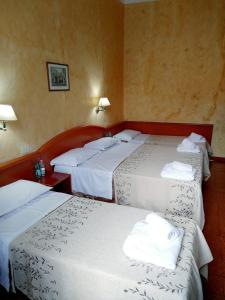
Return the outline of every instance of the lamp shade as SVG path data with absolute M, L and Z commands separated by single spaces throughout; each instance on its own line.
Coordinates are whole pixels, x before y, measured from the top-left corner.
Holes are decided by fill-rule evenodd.
M 11 105 L 0 104 L 0 120 L 3 121 L 13 121 L 17 120 L 17 118 Z
M 108 98 L 106 97 L 101 97 L 99 101 L 99 106 L 104 107 L 110 106 L 110 103 Z

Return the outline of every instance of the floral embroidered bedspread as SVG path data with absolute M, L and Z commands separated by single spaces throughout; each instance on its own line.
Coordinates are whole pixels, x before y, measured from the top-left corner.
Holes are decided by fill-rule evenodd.
M 31 299 L 66 300 L 154 300 L 165 299 L 169 300 L 202 299 L 202 288 L 198 268 L 208 263 L 211 259 L 211 254 L 203 236 L 196 223 L 188 219 L 174 216 L 163 215 L 175 225 L 184 228 L 185 234 L 182 243 L 182 247 L 175 271 L 153 265 L 131 260 L 124 255 L 122 248 L 125 239 L 136 222 L 145 218 L 148 211 L 75 197 L 66 202 L 14 240 L 11 245 L 10 263 L 12 274 L 12 284 Z
M 144 144 L 119 165 L 114 172 L 114 177 L 115 199 L 118 204 L 125 205 L 157 211 L 171 213 L 178 216 L 183 216 L 195 220 L 202 229 L 204 225 L 204 215 L 202 193 L 201 187 L 202 181 L 202 168 L 203 158 L 202 154 L 194 154 L 177 152 L 174 146 L 150 145 Z M 192 165 L 196 170 L 195 179 L 192 181 L 184 181 L 172 179 L 162 178 L 160 174 L 165 164 L 174 161 L 178 161 Z
M 149 135 L 145 142 L 146 144 L 157 145 L 164 145 L 177 147 L 183 140 L 183 139 L 187 137 L 183 136 L 173 136 L 153 135 Z M 211 156 L 212 154 L 212 150 L 208 142 L 203 142 L 205 143 L 195 143 L 200 147 L 203 157 L 203 175 L 205 180 L 207 180 L 211 175 L 210 169 L 209 166 L 209 159 L 208 152 Z

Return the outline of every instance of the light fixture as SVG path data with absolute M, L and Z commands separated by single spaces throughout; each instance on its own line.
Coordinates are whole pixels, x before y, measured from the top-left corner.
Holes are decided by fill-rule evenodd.
M 101 111 L 105 111 L 107 106 L 110 106 L 111 105 L 108 98 L 106 97 L 101 97 L 99 101 L 98 108 L 97 106 L 96 113 L 97 113 Z
M 13 121 L 17 120 L 17 118 L 11 105 L 0 104 L 0 121 L 2 121 L 2 126 L 0 126 L 0 130 L 2 130 L 6 131 L 6 121 Z

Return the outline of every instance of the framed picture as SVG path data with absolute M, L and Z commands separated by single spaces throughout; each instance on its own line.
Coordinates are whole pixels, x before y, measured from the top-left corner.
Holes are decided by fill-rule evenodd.
M 69 84 L 69 66 L 66 64 L 61 64 L 49 62 L 46 63 L 47 65 L 48 81 L 49 91 L 65 91 L 70 89 Z

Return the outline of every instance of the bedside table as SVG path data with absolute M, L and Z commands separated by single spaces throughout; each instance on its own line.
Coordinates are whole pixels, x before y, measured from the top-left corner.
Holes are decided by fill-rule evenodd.
M 42 176 L 39 180 L 37 179 L 36 181 L 42 184 L 49 186 L 53 188 L 52 190 L 54 191 L 61 192 L 65 193 L 72 194 L 71 182 L 71 178 L 70 174 L 60 173 L 54 172 L 52 173 L 47 173 L 43 178 Z

